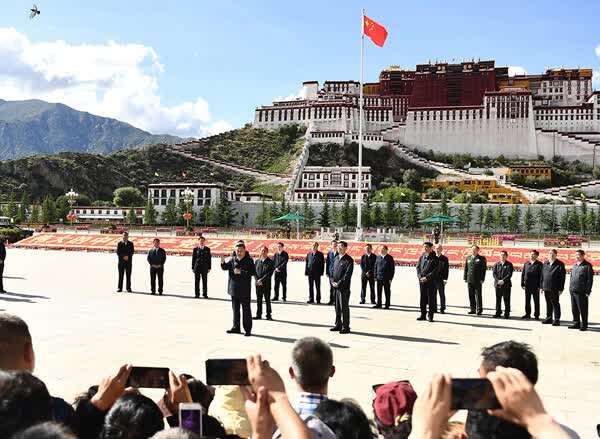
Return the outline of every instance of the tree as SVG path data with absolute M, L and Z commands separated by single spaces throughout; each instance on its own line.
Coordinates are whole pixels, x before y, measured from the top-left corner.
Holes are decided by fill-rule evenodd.
M 419 210 L 416 201 L 417 197 L 416 194 L 412 194 L 407 208 L 406 219 L 406 224 L 409 229 L 412 230 L 418 226 L 419 216 Z
M 137 217 L 134 208 L 130 208 L 127 215 L 127 222 L 128 224 L 133 225 L 137 223 Z
M 343 204 L 339 214 L 340 218 L 339 222 L 341 226 L 346 227 L 350 226 L 350 213 L 351 215 L 350 203 L 349 198 L 346 198 Z
M 506 218 L 505 218 L 503 206 L 499 205 L 498 205 L 494 211 L 493 216 L 493 225 L 496 230 L 501 231 L 503 230 L 506 225 Z
M 370 196 L 366 196 L 365 199 L 365 203 L 362 209 L 361 213 L 362 219 L 361 217 L 362 225 L 363 227 L 367 229 L 371 227 L 372 225 L 372 200 Z
M 523 220 L 523 224 L 524 232 L 528 235 L 534 227 L 535 225 L 535 219 L 531 211 L 531 210 L 530 206 L 527 206 L 527 208 L 525 212 Z
M 404 172 L 403 176 L 403 180 L 404 186 L 408 188 L 419 192 L 422 186 L 421 183 L 421 178 L 418 173 L 415 169 L 409 169 Z
M 223 227 L 231 227 L 235 223 L 235 219 L 236 213 L 233 209 L 230 200 L 222 193 L 221 197 L 216 207 L 216 222 L 218 226 Z M 281 202 L 284 203 L 284 201 Z M 285 207 L 285 205 L 282 206 Z
M 32 224 L 38 224 L 40 221 L 40 207 L 38 204 L 34 204 L 32 207 L 30 215 L 29 222 Z
M 563 230 L 567 232 L 569 231 L 570 221 L 570 210 L 566 209 L 563 213 L 560 219 L 560 226 Z
M 41 217 L 42 223 L 46 225 L 54 223 L 57 221 L 56 210 L 56 206 L 54 201 L 51 196 L 47 196 L 44 200 L 42 204 L 42 210 Z
M 398 205 L 396 210 L 395 221 L 394 225 L 397 226 L 403 227 L 405 226 L 406 214 L 405 210 L 400 206 L 402 205 Z
M 357 205 L 356 203 L 352 203 L 350 206 L 350 215 L 349 226 L 354 227 L 358 226 L 357 225 L 356 220 L 357 222 L 357 213 L 358 215 L 357 209 Z
M 443 192 L 442 195 L 440 204 L 439 208 L 439 212 L 443 215 L 448 215 L 449 213 L 449 209 L 447 200 L 447 196 L 445 192 Z
M 420 216 L 420 220 L 423 220 L 430 217 L 434 214 L 435 210 L 432 205 L 428 203 L 425 206 L 421 212 L 419 216 Z M 427 226 L 422 224 L 422 228 L 426 228 Z
M 174 225 L 178 222 L 177 208 L 175 202 L 175 200 L 172 196 L 168 201 L 164 211 L 163 210 L 162 217 L 163 223 L 170 225 Z
M 588 213 L 587 204 L 585 200 L 582 200 L 580 207 L 579 218 L 579 229 L 583 235 L 587 234 L 588 230 L 589 230 L 588 219 Z
M 465 207 L 466 211 L 466 218 L 465 216 L 466 222 L 466 228 L 468 232 L 471 228 L 471 225 L 473 213 L 473 210 L 472 205 L 470 199 L 467 202 Z
M 17 219 L 18 211 L 18 207 L 16 203 L 15 196 L 14 192 L 11 192 L 7 205 L 5 206 L 5 210 L 4 212 L 5 216 L 9 217 L 13 221 Z
M 249 214 L 248 212 L 244 212 L 241 214 L 240 221 L 240 226 L 242 227 L 246 227 L 249 218 Z
M 340 209 L 338 209 L 338 208 L 335 202 L 331 204 L 330 211 L 330 219 L 331 225 L 335 227 L 339 227 L 340 225 L 340 218 L 339 213 Z
M 22 223 L 26 221 L 27 219 L 27 213 L 29 206 L 29 198 L 27 193 L 23 192 L 21 197 L 16 218 L 16 222 L 18 223 Z
M 329 206 L 328 199 L 325 197 L 320 214 L 319 223 L 321 227 L 326 227 L 324 228 L 330 227 L 331 223 L 330 211 Z
M 521 217 L 521 213 L 518 205 L 514 204 L 511 209 L 507 219 L 507 226 L 509 231 L 513 233 L 518 233 L 520 228 Z
M 152 225 L 156 224 L 157 220 L 157 212 L 151 200 L 148 200 L 146 206 L 144 210 L 143 223 L 147 225 Z
M 589 209 L 586 216 L 587 232 L 587 233 L 591 235 L 594 234 L 594 230 L 596 222 L 596 213 L 594 209 Z
M 375 227 L 379 227 L 384 224 L 383 223 L 383 213 L 381 208 L 380 203 L 375 203 L 373 208 L 372 211 L 372 222 Z
M 135 207 L 144 204 L 145 198 L 139 190 L 139 189 L 132 187 L 120 187 L 115 190 L 113 194 L 113 201 L 114 205 L 121 207 Z
M 485 206 L 483 216 L 483 221 L 482 223 L 484 228 L 488 231 L 492 228 L 494 224 L 494 220 L 493 215 L 491 208 Z
M 477 225 L 479 226 L 479 230 L 481 233 L 484 224 L 484 220 L 485 214 L 484 207 L 481 205 L 480 204 L 478 209 L 477 216 Z
M 385 207 L 384 218 L 384 226 L 389 227 L 395 225 L 396 221 L 395 201 L 393 196 L 390 196 L 386 201 Z
M 316 217 L 313 209 L 306 199 L 305 199 L 303 204 L 302 213 L 303 218 L 304 216 L 303 224 L 303 228 L 306 229 L 313 229 L 314 227 Z
M 213 224 L 214 218 L 213 219 L 214 215 L 213 208 L 209 205 L 211 204 L 205 204 L 202 209 L 200 213 L 200 216 L 199 220 L 205 227 Z
M 266 203 L 264 199 L 261 202 L 261 209 L 255 220 L 258 225 L 262 227 L 264 227 L 271 223 L 271 211 L 269 207 Z M 206 219 L 203 220 L 206 222 Z M 306 199 L 305 202 L 306 204 Z

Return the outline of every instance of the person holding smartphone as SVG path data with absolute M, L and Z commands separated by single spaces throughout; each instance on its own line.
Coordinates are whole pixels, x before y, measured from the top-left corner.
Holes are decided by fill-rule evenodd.
M 221 256 L 221 269 L 229 272 L 228 289 L 228 293 L 231 297 L 233 312 L 233 325 L 231 329 L 226 331 L 229 334 L 241 334 L 240 321 L 241 316 L 242 322 L 246 336 L 250 336 L 252 328 L 251 299 L 251 281 L 253 276 L 257 276 L 254 262 L 246 250 L 244 243 L 237 243 L 235 250 L 235 255 L 227 261 Z M 240 307 L 242 311 L 242 316 L 240 315 Z
M 156 291 L 156 280 L 158 277 L 158 292 L 161 296 L 163 292 L 163 285 L 164 265 L 166 261 L 166 253 L 164 249 L 160 247 L 160 239 L 156 238 L 153 241 L 153 248 L 148 252 L 147 260 L 150 265 L 151 295 L 155 295 Z
M 128 240 L 129 235 L 128 232 L 124 232 L 123 235 L 122 240 L 118 243 L 116 252 L 118 256 L 118 287 L 117 292 L 122 292 L 123 284 L 123 278 L 126 278 L 126 292 L 132 292 L 131 287 L 132 257 L 134 253 L 134 243 Z

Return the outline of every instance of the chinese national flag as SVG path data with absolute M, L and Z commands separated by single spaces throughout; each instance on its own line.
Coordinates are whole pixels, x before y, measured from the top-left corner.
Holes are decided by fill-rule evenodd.
M 383 26 L 366 16 L 363 16 L 363 33 L 369 37 L 373 42 L 375 44 L 380 47 L 383 47 L 388 34 L 388 33 L 384 26 Z

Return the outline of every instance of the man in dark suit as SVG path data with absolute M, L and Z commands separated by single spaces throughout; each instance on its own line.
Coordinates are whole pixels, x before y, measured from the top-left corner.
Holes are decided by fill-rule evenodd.
M 0 293 L 7 293 L 4 289 L 3 282 L 3 274 L 6 256 L 5 239 L 3 236 L 0 236 Z
M 134 244 L 127 238 L 129 237 L 128 232 L 124 232 L 123 235 L 122 240 L 118 243 L 116 252 L 118 256 L 118 287 L 117 292 L 122 292 L 124 274 L 126 278 L 126 288 L 127 292 L 131 292 L 132 257 L 134 253 Z
M 338 240 L 332 240 L 330 249 L 327 254 L 326 261 L 326 273 L 329 280 L 330 288 L 330 296 L 329 305 L 334 305 L 336 296 L 335 289 L 331 284 L 332 280 L 333 272 L 333 268 L 335 260 L 338 256 Z
M 250 336 L 252 328 L 251 301 L 251 281 L 253 276 L 256 276 L 255 264 L 247 251 L 243 243 L 236 244 L 236 254 L 227 261 L 221 256 L 221 269 L 229 272 L 228 289 L 228 293 L 231 297 L 233 313 L 233 324 L 232 329 L 225 331 L 230 334 L 237 334 L 241 333 L 240 324 L 240 306 L 242 310 L 242 322 L 245 333 L 245 336 Z
M 466 258 L 464 270 L 464 280 L 467 284 L 468 288 L 470 306 L 470 310 L 468 314 L 474 314 L 481 315 L 483 311 L 482 296 L 482 285 L 485 279 L 487 268 L 487 259 L 483 256 L 479 254 L 480 248 L 476 245 L 471 245 L 471 255 Z
M 344 241 L 340 241 L 338 247 L 339 254 L 335 259 L 333 265 L 333 273 L 331 278 L 331 282 L 336 294 L 335 303 L 336 318 L 334 327 L 329 330 L 333 331 L 338 331 L 342 334 L 350 333 L 350 313 L 349 304 L 351 281 L 354 265 L 354 261 L 352 257 L 347 254 L 347 243 Z
M 312 251 L 306 255 L 305 274 L 308 278 L 309 286 L 309 299 L 307 303 L 312 304 L 315 298 L 314 291 L 316 288 L 316 301 L 319 305 L 321 301 L 321 278 L 324 273 L 324 267 L 325 265 L 323 253 L 319 251 L 319 243 L 315 242 L 312 247 Z
M 548 260 L 543 264 L 541 278 L 541 291 L 544 295 L 547 307 L 547 312 L 546 319 L 541 323 L 546 324 L 551 324 L 554 326 L 560 326 L 561 311 L 559 298 L 563 291 L 566 277 L 566 271 L 564 263 L 557 258 L 557 253 L 556 249 L 551 249 L 548 254 Z
M 382 291 L 385 295 L 385 309 L 389 309 L 390 305 L 391 291 L 391 282 L 395 273 L 395 262 L 392 256 L 388 252 L 388 248 L 385 244 L 380 247 L 380 254 L 376 259 L 374 270 L 377 283 L 377 303 L 372 308 L 382 308 Z
M 160 247 L 160 240 L 156 237 L 153 241 L 153 248 L 148 252 L 147 260 L 150 265 L 151 295 L 155 295 L 156 289 L 156 278 L 158 278 L 158 292 L 161 296 L 163 292 L 163 285 L 164 265 L 166 261 L 166 251 Z
M 375 273 L 374 273 L 377 256 L 372 251 L 372 245 L 368 243 L 365 247 L 365 253 L 361 257 L 360 265 L 361 269 L 361 290 L 360 303 L 365 305 L 366 297 L 366 288 L 368 283 L 370 290 L 370 298 L 371 304 L 375 304 Z
M 530 254 L 530 260 L 526 262 L 523 267 L 521 279 L 521 285 L 525 292 L 525 315 L 522 316 L 522 319 L 531 319 L 531 300 L 533 297 L 534 307 L 534 316 L 535 320 L 539 320 L 540 310 L 540 284 L 542 272 L 542 264 L 538 259 L 540 253 L 536 250 L 532 250 Z
M 195 290 L 194 288 L 196 298 L 200 298 L 200 280 L 202 280 L 202 285 L 203 297 L 207 299 L 207 276 L 211 269 L 211 260 L 212 260 L 210 248 L 205 245 L 205 238 L 201 235 L 198 239 L 198 245 L 194 248 L 192 256 L 192 269 L 195 276 L 194 282 Z
M 435 287 L 439 274 L 439 261 L 433 249 L 433 245 L 430 241 L 423 244 L 423 253 L 417 262 L 416 269 L 420 285 L 420 307 L 421 315 L 417 320 L 422 321 L 426 320 L 426 315 L 429 322 L 433 322 L 434 314 L 437 308 L 436 301 L 436 291 Z
M 268 257 L 268 246 L 263 245 L 260 250 L 260 257 L 255 260 L 256 279 L 257 311 L 256 315 L 254 319 L 259 320 L 262 318 L 262 304 L 264 298 L 266 305 L 266 320 L 272 320 L 271 297 L 270 298 L 271 286 L 271 277 L 274 271 L 274 263 L 272 259 Z
M 437 295 L 439 295 L 440 301 L 440 313 L 444 314 L 446 307 L 445 286 L 447 282 L 449 275 L 449 261 L 447 257 L 443 253 L 443 247 L 440 243 L 436 247 L 436 256 L 438 257 L 439 265 L 439 273 L 438 277 L 436 281 L 436 287 Z
M 501 251 L 501 260 L 494 265 L 493 270 L 494 285 L 496 292 L 496 312 L 494 316 L 496 318 L 501 317 L 502 313 L 501 309 L 502 307 L 502 301 L 504 301 L 504 319 L 510 319 L 510 299 L 512 283 L 511 280 L 514 269 L 513 264 L 507 259 L 508 255 L 506 251 Z
M 588 313 L 589 297 L 591 293 L 593 282 L 593 276 L 594 274 L 592 265 L 585 259 L 585 252 L 581 249 L 576 251 L 576 262 L 572 268 L 570 279 L 570 284 L 569 288 L 571 296 L 571 302 L 573 317 L 573 323 L 568 329 L 578 329 L 582 331 L 587 331 L 588 327 Z
M 275 280 L 274 287 L 274 296 L 272 300 L 275 301 L 279 300 L 279 288 L 281 284 L 282 290 L 282 298 L 285 303 L 287 296 L 287 264 L 289 259 L 289 255 L 284 249 L 284 245 L 281 241 L 277 245 L 277 249 L 276 253 L 274 257 L 274 263 L 275 267 L 274 276 Z

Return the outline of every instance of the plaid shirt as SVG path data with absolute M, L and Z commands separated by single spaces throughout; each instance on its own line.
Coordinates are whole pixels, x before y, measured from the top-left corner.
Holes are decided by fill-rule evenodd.
M 294 408 L 299 415 L 302 416 L 314 415 L 316 409 L 321 402 L 327 399 L 327 395 L 303 392 L 299 394 L 299 395 L 294 405 Z

